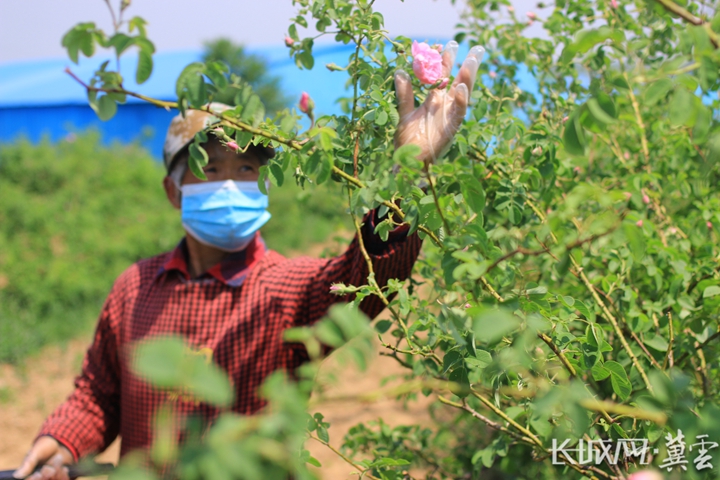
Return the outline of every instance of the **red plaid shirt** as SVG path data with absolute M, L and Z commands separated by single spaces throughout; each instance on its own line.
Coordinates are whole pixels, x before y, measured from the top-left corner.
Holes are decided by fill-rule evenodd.
M 119 434 L 122 438 L 121 454 L 150 445 L 152 419 L 156 408 L 169 398 L 169 393 L 154 389 L 130 372 L 132 344 L 157 335 L 176 334 L 184 336 L 193 350 L 212 350 L 212 360 L 227 372 L 236 389 L 235 412 L 246 415 L 256 412 L 265 405 L 255 392 L 270 372 L 281 369 L 291 372 L 308 358 L 303 346 L 283 343 L 282 334 L 287 328 L 312 324 L 323 316 L 332 304 L 347 299 L 329 293 L 331 283 L 366 284 L 367 268 L 356 237 L 345 253 L 333 259 L 287 258 L 266 248 L 259 234 L 245 250 L 231 256 L 195 280 L 190 278 L 186 261 L 187 251 L 183 240 L 174 251 L 136 262 L 117 279 L 102 309 L 94 339 L 84 359 L 81 375 L 76 380 L 74 393 L 44 422 L 39 435 L 50 435 L 68 448 L 77 459 L 105 449 Z M 382 242 L 373 232 L 373 220 L 363 225 L 363 239 L 372 258 L 377 281 L 383 286 L 390 278 L 407 279 L 422 245 L 417 234 L 407 236 L 407 226 L 394 230 L 387 242 Z M 199 415 L 211 420 L 219 413 L 215 408 L 176 397 L 176 410 L 181 414 Z M 384 308 L 377 297 L 367 297 L 360 308 L 372 319 Z

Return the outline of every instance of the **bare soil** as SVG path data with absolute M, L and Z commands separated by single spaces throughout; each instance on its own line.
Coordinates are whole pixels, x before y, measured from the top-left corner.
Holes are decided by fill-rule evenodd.
M 70 394 L 73 388 L 73 378 L 79 371 L 83 355 L 90 340 L 90 336 L 74 340 L 65 345 L 48 347 L 20 367 L 0 365 L 0 470 L 15 468 L 20 464 L 45 417 Z M 381 418 L 391 426 L 428 421 L 427 400 L 414 403 L 407 408 L 395 400 L 388 399 L 369 403 L 341 401 L 325 403 L 312 409 L 311 413 L 319 410 L 330 424 L 330 443 L 336 448 L 340 447 L 343 437 L 351 427 L 359 423 Z M 344 366 L 336 383 L 325 390 L 325 397 L 353 396 L 381 389 L 381 379 L 390 376 L 399 376 L 403 369 L 391 358 L 375 355 L 364 373 Z M 320 478 L 328 480 L 339 480 L 358 477 L 350 475 L 356 471 L 328 448 L 314 440 L 308 440 L 306 447 L 324 466 L 317 471 Z M 119 455 L 119 440 L 98 457 L 97 461 L 116 463 Z M 319 378 L 324 378 L 338 371 L 337 359 L 332 355 L 323 364 Z

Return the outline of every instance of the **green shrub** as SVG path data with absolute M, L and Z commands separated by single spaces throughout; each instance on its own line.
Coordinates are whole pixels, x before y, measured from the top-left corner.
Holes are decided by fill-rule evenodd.
M 114 145 L 108 148 L 100 146 L 98 134 L 80 135 L 75 141 L 55 144 L 45 141 L 36 146 L 24 141 L 0 147 L 0 245 L 0 273 L 4 287 L 0 291 L 0 361 L 16 361 L 44 344 L 65 340 L 91 326 L 114 279 L 128 266 L 139 259 L 173 248 L 182 234 L 178 221 L 160 186 L 163 170 L 145 151 L 136 146 Z

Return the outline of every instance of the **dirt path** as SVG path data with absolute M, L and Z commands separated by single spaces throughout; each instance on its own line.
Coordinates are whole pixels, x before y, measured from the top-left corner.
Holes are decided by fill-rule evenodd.
M 73 379 L 79 370 L 84 352 L 89 341 L 89 337 L 74 340 L 62 348 L 55 346 L 44 349 L 39 355 L 28 360 L 22 369 L 0 364 L 0 461 L 0 470 L 13 468 L 20 464 L 38 429 L 46 416 L 67 397 L 73 387 Z M 355 402 L 325 403 L 311 412 L 320 411 L 331 424 L 330 432 L 331 444 L 336 447 L 341 445 L 343 437 L 353 425 L 382 417 L 391 426 L 416 423 L 419 419 L 427 418 L 425 404 L 414 403 L 407 410 L 394 400 L 384 400 L 370 404 L 364 404 Z M 394 360 L 376 355 L 365 373 L 350 368 L 345 370 L 339 382 L 326 391 L 327 396 L 352 395 L 380 389 L 382 378 L 402 372 Z M 324 467 L 318 470 L 320 477 L 327 480 L 339 480 L 358 477 L 350 475 L 354 470 L 326 447 L 310 439 L 306 446 Z M 98 461 L 116 463 L 120 447 L 116 441 L 108 450 L 98 457 Z M 337 368 L 337 360 L 332 356 L 324 362 L 320 377 Z

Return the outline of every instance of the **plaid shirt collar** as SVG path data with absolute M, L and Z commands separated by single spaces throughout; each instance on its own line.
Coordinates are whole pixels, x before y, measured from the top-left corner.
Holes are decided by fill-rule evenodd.
M 258 231 L 255 236 L 245 249 L 233 253 L 201 275 L 198 280 L 214 278 L 226 285 L 233 287 L 240 287 L 253 267 L 262 259 L 266 251 L 266 246 Z M 191 280 L 187 263 L 188 253 L 186 239 L 183 238 L 156 273 L 156 280 L 165 273 L 176 270 L 187 282 Z

